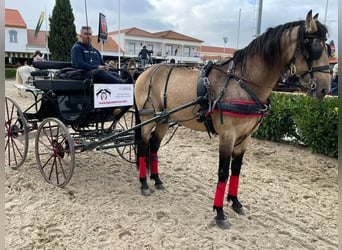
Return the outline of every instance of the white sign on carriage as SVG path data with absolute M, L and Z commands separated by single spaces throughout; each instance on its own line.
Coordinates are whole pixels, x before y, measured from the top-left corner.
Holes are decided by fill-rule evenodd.
M 94 84 L 94 108 L 104 108 L 108 107 L 127 106 L 132 106 L 134 102 L 133 103 L 134 91 L 133 84 Z

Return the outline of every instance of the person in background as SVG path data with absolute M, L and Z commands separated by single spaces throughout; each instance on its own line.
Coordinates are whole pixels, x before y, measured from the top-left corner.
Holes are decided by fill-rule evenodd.
M 122 83 L 118 73 L 110 70 L 103 60 L 102 56 L 98 50 L 92 46 L 92 32 L 91 27 L 87 26 L 82 26 L 80 33 L 80 41 L 77 41 L 73 46 L 71 50 L 71 59 L 72 67 L 82 69 L 86 71 L 86 78 L 92 79 L 97 83 Z
M 119 71 L 117 67 L 117 63 L 114 61 L 112 60 L 110 61 L 106 64 L 110 73 L 119 78 L 121 78 L 121 80 L 124 79 L 119 73 Z
M 116 63 L 112 60 L 108 62 L 108 67 L 111 69 L 117 69 L 117 67 Z
M 147 51 L 145 44 L 139 53 L 138 56 L 139 57 L 141 58 L 141 62 L 142 66 L 145 66 L 146 65 L 148 61 L 148 57 L 150 57 L 150 54 L 148 50 Z
M 44 61 L 44 57 L 42 53 L 38 50 L 36 50 L 32 58 L 34 62 L 39 61 Z
M 179 48 L 178 46 L 175 50 L 174 55 L 176 56 L 178 51 L 178 47 Z
M 333 73 L 331 81 L 331 95 L 334 96 L 338 96 L 338 63 L 336 63 L 333 68 Z

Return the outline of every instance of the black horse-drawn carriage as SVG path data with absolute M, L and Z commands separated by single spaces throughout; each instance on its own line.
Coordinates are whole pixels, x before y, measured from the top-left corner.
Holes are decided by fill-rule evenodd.
M 14 99 L 5 97 L 5 164 L 13 169 L 18 169 L 24 162 L 28 153 L 29 139 L 29 132 L 36 130 L 35 141 L 35 153 L 38 167 L 47 182 L 62 187 L 66 185 L 71 179 L 74 169 L 76 153 L 90 149 L 102 150 L 111 155 L 115 150 L 124 159 L 130 162 L 135 162 L 135 152 L 134 131 L 128 129 L 135 124 L 134 110 L 132 109 L 133 103 L 126 103 L 122 105 L 107 106 L 99 108 L 94 106 L 94 97 L 106 98 L 108 94 L 107 88 L 96 88 L 97 84 L 93 83 L 90 79 L 77 80 L 71 79 L 60 79 L 55 76 L 60 70 L 70 67 L 70 63 L 60 62 L 40 62 L 33 65 L 40 70 L 33 72 L 33 86 L 21 87 L 27 92 L 32 94 L 35 102 L 23 112 Z M 129 93 L 133 101 L 133 82 L 122 84 L 125 94 Z M 111 140 L 101 144 L 102 139 L 111 137 Z M 120 132 L 129 130 L 125 133 L 119 134 Z

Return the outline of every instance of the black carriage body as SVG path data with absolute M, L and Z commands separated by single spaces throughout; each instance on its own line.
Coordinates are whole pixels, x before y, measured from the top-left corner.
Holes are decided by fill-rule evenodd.
M 70 67 L 70 63 L 58 62 L 36 62 L 34 65 L 38 70 L 31 74 L 33 81 L 27 86 L 17 84 L 16 87 L 32 94 L 34 98 L 34 103 L 22 111 L 17 103 L 9 97 L 5 97 L 5 124 L 6 144 L 5 149 L 6 165 L 17 170 L 24 162 L 28 153 L 29 138 L 28 133 L 36 130 L 35 141 L 35 151 L 38 168 L 46 181 L 60 187 L 64 187 L 71 179 L 75 166 L 75 154 L 90 150 L 96 149 L 111 155 L 116 151 L 126 162 L 136 163 L 135 134 L 135 110 L 131 109 L 131 105 L 95 108 L 94 101 L 95 90 L 92 81 L 87 79 L 81 80 L 61 79 L 57 78 L 59 69 Z
M 62 121 L 66 125 L 72 125 L 79 128 L 86 127 L 92 124 L 109 121 L 113 121 L 114 117 L 113 113 L 115 108 L 94 108 L 93 86 L 89 80 L 72 80 L 56 79 L 50 78 L 52 79 L 35 80 L 33 83 L 34 87 L 42 91 L 42 94 L 40 106 L 36 113 L 25 112 L 24 114 L 28 121 L 33 120 L 41 121 L 46 118 L 51 117 L 57 118 Z

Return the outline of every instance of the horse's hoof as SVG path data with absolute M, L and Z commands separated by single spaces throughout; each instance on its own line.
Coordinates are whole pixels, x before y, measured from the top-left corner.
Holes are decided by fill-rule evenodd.
M 150 196 L 151 194 L 151 190 L 149 189 L 141 189 L 141 194 L 144 196 Z
M 240 215 L 245 215 L 245 212 L 242 205 L 239 201 L 237 197 L 238 196 L 232 196 L 228 195 L 227 197 L 227 201 L 229 202 L 232 201 L 233 203 L 232 202 L 232 207 L 233 211 L 234 211 Z
M 164 185 L 162 184 L 155 184 L 155 188 L 159 190 L 161 190 L 165 189 Z
M 217 219 L 217 217 L 215 217 L 215 220 L 218 227 L 222 229 L 229 229 L 230 227 L 230 226 L 229 222 L 225 219 Z
M 237 214 L 241 215 L 245 215 L 245 211 L 244 211 L 243 207 L 236 207 L 232 206 L 232 208 Z

